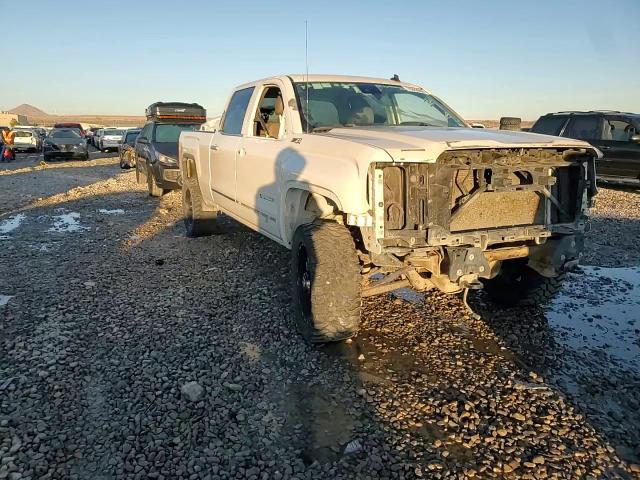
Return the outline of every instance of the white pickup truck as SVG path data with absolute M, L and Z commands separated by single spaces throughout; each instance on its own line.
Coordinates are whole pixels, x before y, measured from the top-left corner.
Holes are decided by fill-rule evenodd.
M 217 212 L 222 212 L 291 250 L 293 312 L 303 334 L 311 342 L 335 341 L 351 337 L 358 331 L 362 298 L 406 287 L 424 290 L 436 288 L 447 293 L 460 293 L 483 286 L 498 303 L 540 302 L 557 291 L 565 271 L 576 264 L 582 247 L 588 206 L 595 191 L 594 160 L 600 153 L 586 142 L 519 132 L 471 128 L 463 119 L 437 97 L 418 86 L 394 80 L 342 76 L 292 75 L 264 79 L 237 87 L 230 96 L 218 128 L 212 132 L 183 132 L 178 143 L 186 229 L 189 237 L 214 232 Z

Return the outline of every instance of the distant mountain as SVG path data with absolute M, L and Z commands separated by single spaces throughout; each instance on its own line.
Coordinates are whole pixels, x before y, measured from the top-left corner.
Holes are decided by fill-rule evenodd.
M 19 106 L 8 111 L 8 113 L 18 114 L 20 115 L 24 115 L 28 117 L 39 118 L 44 118 L 49 117 L 49 114 L 31 105 L 27 104 L 23 104 Z

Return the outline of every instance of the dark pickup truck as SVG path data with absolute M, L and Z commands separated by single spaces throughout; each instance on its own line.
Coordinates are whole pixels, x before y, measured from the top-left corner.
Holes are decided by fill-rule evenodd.
M 598 111 L 578 112 L 573 111 L 546 114 L 538 119 L 531 129 L 531 132 L 583 140 L 587 141 L 603 152 L 603 158 L 596 160 L 596 171 L 599 179 L 625 183 L 640 183 L 640 114 L 628 113 L 616 111 Z
M 197 130 L 206 120 L 206 110 L 200 105 L 193 103 L 167 102 L 156 102 L 146 109 L 147 122 L 140 132 L 134 146 L 135 154 L 136 176 L 138 183 L 147 183 L 149 195 L 158 197 L 172 190 L 180 189 L 179 178 L 180 171 L 177 163 L 178 147 L 178 140 L 182 131 L 190 131 Z

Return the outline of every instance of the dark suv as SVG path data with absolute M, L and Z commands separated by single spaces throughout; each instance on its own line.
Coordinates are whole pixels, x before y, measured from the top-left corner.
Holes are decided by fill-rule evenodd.
M 596 170 L 598 177 L 607 180 L 640 183 L 640 114 L 629 113 L 614 111 L 591 111 L 587 112 L 567 112 L 551 113 L 540 117 L 530 130 L 531 132 L 583 140 L 587 141 L 603 152 L 604 158 L 596 161 Z
M 148 107 L 146 113 L 148 121 L 140 132 L 136 140 L 134 149 L 135 153 L 136 177 L 139 184 L 146 181 L 150 196 L 158 197 L 172 190 L 181 188 L 178 182 L 180 172 L 177 161 L 178 149 L 178 140 L 182 131 L 189 131 L 198 130 L 206 120 L 206 110 L 199 105 L 175 102 L 157 102 Z

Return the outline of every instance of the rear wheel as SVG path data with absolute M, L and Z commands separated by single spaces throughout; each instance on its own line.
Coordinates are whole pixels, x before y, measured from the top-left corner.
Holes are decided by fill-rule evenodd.
M 334 222 L 315 221 L 298 227 L 293 238 L 291 255 L 292 297 L 293 315 L 300 330 L 306 340 L 312 343 L 322 343 L 338 341 L 349 338 L 357 334 L 359 326 L 361 309 L 361 283 L 360 266 L 353 239 L 347 228 Z
M 217 232 L 217 212 L 204 211 L 202 207 L 203 202 L 200 190 L 196 181 L 190 181 L 183 185 L 182 192 L 185 230 L 188 237 L 195 237 L 213 234 Z
M 500 272 L 493 279 L 483 280 L 484 289 L 494 302 L 507 306 L 524 305 L 533 306 L 546 304 L 560 290 L 566 274 L 562 272 L 557 277 L 549 278 L 541 275 L 529 267 L 521 260 L 503 261 Z

